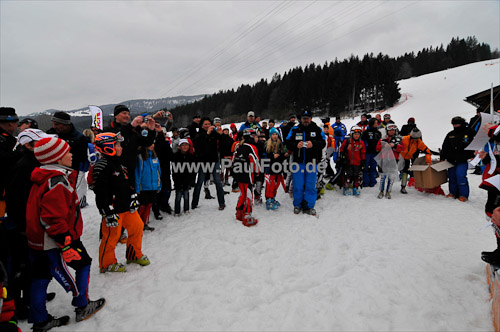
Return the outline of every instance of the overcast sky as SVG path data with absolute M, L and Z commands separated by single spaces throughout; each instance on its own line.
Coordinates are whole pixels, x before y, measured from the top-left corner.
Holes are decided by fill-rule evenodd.
M 433 45 L 446 44 L 455 36 L 466 37 L 474 34 L 480 42 L 489 43 L 493 50 L 500 45 L 500 1 L 468 1 L 190 1 L 0 1 L 0 106 L 14 106 L 20 115 L 53 108 L 68 110 L 94 105 L 116 103 L 130 99 L 157 98 L 181 95 L 210 94 L 218 91 L 237 87 L 243 83 L 251 84 L 262 78 L 271 78 L 274 73 L 281 73 L 293 67 L 345 58 L 352 54 L 363 56 L 366 52 L 383 53 L 396 56 Z

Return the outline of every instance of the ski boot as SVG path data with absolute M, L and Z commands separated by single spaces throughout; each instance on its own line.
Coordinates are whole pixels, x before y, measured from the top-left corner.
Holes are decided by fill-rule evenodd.
M 353 188 L 353 195 L 355 196 L 359 196 L 360 194 L 360 190 L 357 188 Z
M 408 193 L 405 188 L 407 187 L 403 186 L 403 188 L 402 186 L 400 192 L 403 194 L 407 194 Z
M 294 211 L 293 209 L 294 214 L 299 214 L 301 212 L 301 208 L 299 207 L 294 207 Z
M 384 196 L 384 192 L 382 191 L 380 191 L 377 197 L 378 199 L 382 199 Z
M 133 263 L 138 264 L 142 266 L 146 266 L 150 264 L 150 261 L 148 257 L 144 255 L 143 256 L 137 259 L 133 260 L 127 260 L 127 264 Z
M 268 198 L 266 201 L 266 210 L 270 210 L 272 209 L 273 203 L 272 199 Z
M 247 215 L 245 215 L 242 222 L 244 226 L 249 227 L 256 225 L 258 222 L 258 220 L 249 214 Z
M 282 206 L 281 205 L 280 202 L 273 198 L 272 201 L 273 199 L 273 204 L 278 207 Z
M 33 332 L 45 332 L 53 328 L 53 327 L 57 327 L 67 325 L 71 317 L 67 316 L 63 316 L 59 318 L 56 318 L 49 314 L 47 320 L 43 322 L 34 324 L 32 328 Z
M 349 188 L 348 187 L 344 187 L 343 191 L 343 195 L 346 196 L 351 196 L 351 193 Z
M 93 315 L 101 309 L 105 304 L 105 298 L 101 298 L 95 301 L 89 301 L 87 305 L 83 307 L 79 307 L 75 309 L 76 317 L 76 322 L 79 322 L 87 319 Z
M 115 263 L 110 265 L 106 268 L 102 268 L 100 269 L 100 273 L 113 272 L 126 272 L 126 266 L 122 265 L 124 264 L 117 263 Z
M 463 196 L 461 196 L 457 199 L 461 202 L 467 202 L 468 200 L 469 199 Z
M 204 189 L 205 195 L 205 199 L 213 199 L 216 197 L 211 196 L 211 194 L 208 188 L 206 188 Z
M 391 194 L 388 190 L 388 193 L 387 191 L 385 196 L 387 199 L 391 199 Z
M 327 183 L 325 187 L 327 190 L 336 190 L 335 185 L 331 184 L 332 183 Z
M 319 190 L 319 194 L 322 195 L 326 194 L 325 193 L 325 188 L 323 187 Z

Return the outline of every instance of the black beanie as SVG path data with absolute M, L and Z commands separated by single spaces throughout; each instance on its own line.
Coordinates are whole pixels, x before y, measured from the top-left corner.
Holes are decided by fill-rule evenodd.
M 457 116 L 453 118 L 452 119 L 451 123 L 454 124 L 459 124 L 463 126 L 467 125 L 466 124 L 466 120 L 463 118 L 459 116 Z
M 0 107 L 0 122 L 17 122 L 19 119 L 14 108 L 10 107 Z
M 117 105 L 116 107 L 115 105 L 114 112 L 114 116 L 115 116 L 124 111 L 130 112 L 130 110 L 124 105 Z
M 57 111 L 59 112 L 55 112 L 51 118 L 52 123 L 53 122 L 69 125 L 71 124 L 70 115 L 65 112 L 61 111 Z

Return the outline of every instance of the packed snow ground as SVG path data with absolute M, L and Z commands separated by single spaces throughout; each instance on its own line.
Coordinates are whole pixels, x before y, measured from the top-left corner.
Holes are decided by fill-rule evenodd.
M 378 188 L 364 188 L 359 198 L 342 196 L 340 191 L 328 191 L 317 203 L 318 218 L 293 214 L 291 198 L 280 189 L 277 199 L 283 204 L 279 211 L 266 211 L 264 206 L 255 207 L 254 214 L 260 221 L 256 227 L 246 228 L 233 217 L 238 194 L 225 195 L 227 209 L 218 212 L 216 200 L 200 200 L 200 208 L 178 218 L 164 214 L 164 220 L 150 222 L 157 230 L 144 234 L 143 250 L 151 259 L 151 266 L 130 266 L 125 274 L 99 274 L 97 260 L 100 217 L 96 211 L 93 194 L 89 193 L 90 206 L 84 209 L 84 242 L 93 258 L 90 291 L 91 298 L 106 297 L 107 305 L 91 319 L 75 324 L 70 304 L 71 296 L 53 281 L 49 289 L 58 293 L 56 299 L 47 305 L 53 315 L 72 315 L 71 324 L 57 331 L 70 331 L 251 330 L 440 330 L 492 330 L 491 305 L 485 273 L 485 265 L 480 259 L 480 251 L 493 249 L 497 246 L 491 229 L 479 230 L 485 225 L 484 208 L 486 193 L 478 188 L 480 176 L 470 175 L 470 202 L 464 203 L 410 189 L 408 195 L 398 194 L 399 184 L 394 185 L 393 200 L 377 199 Z M 499 84 L 499 60 L 469 65 L 400 82 L 403 92 L 414 96 L 389 111 L 400 127 L 411 116 L 415 117 L 428 145 L 435 151 L 451 128 L 450 119 L 456 115 L 472 118 L 475 109 L 462 101 L 466 96 Z M 124 262 L 125 246 L 119 244 L 116 251 L 119 262 Z M 29 325 L 23 321 L 20 328 L 28 331 Z M 357 120 L 344 121 L 350 127 Z

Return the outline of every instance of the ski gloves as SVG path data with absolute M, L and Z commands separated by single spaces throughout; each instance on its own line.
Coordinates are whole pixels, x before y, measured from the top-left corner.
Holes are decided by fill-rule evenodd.
M 73 245 L 71 236 L 70 234 L 66 232 L 66 233 L 59 235 L 54 239 L 57 243 L 61 250 L 61 254 L 63 259 L 66 263 L 69 263 L 74 260 L 80 260 L 81 258 L 80 254 L 81 250 L 77 248 Z
M 119 215 L 117 214 L 111 213 L 113 214 L 106 215 L 105 218 L 105 222 L 107 227 L 111 228 L 119 226 L 118 219 L 119 221 Z

